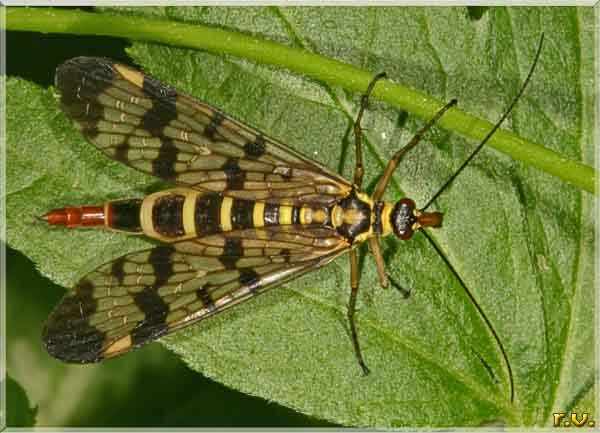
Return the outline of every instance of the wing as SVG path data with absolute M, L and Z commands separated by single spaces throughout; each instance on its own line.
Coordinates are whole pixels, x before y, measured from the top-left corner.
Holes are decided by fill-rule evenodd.
M 349 193 L 351 186 L 347 180 L 314 161 L 204 103 L 138 71 L 103 58 L 79 57 L 65 62 L 56 70 L 56 86 L 61 95 L 61 107 L 89 140 L 110 157 L 134 168 L 170 181 L 201 190 L 219 192 L 233 197 L 282 203 L 299 204 L 311 202 L 326 204 Z
M 101 266 L 86 276 L 77 284 L 73 293 L 66 295 L 50 316 L 44 329 L 43 339 L 48 352 L 62 361 L 83 363 L 96 362 L 118 355 L 172 332 L 212 316 L 326 263 L 348 250 L 348 244 L 331 229 L 301 226 L 275 226 L 270 228 L 243 230 L 214 235 L 191 241 L 184 241 L 129 254 Z

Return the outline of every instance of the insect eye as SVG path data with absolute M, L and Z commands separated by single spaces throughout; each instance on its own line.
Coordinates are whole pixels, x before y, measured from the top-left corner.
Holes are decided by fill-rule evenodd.
M 411 238 L 413 234 L 413 226 L 416 221 L 416 217 L 414 212 L 415 208 L 415 204 L 414 201 L 408 198 L 404 198 L 396 203 L 390 215 L 390 222 L 397 237 L 403 240 L 407 240 Z

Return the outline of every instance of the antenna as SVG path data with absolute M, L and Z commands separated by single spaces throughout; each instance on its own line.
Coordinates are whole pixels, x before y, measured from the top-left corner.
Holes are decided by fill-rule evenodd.
M 544 33 L 542 33 L 539 42 L 536 54 L 533 62 L 528 74 L 521 87 L 518 93 L 514 98 L 509 106 L 500 119 L 488 133 L 482 141 L 463 163 L 432 197 L 421 210 L 424 211 L 442 194 L 480 151 L 508 116 L 518 101 L 521 97 L 531 78 L 538 62 L 541 53 L 544 37 Z

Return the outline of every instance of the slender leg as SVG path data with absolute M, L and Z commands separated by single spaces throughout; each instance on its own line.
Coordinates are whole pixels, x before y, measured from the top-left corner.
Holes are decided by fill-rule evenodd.
M 361 105 L 355 122 L 354 123 L 355 147 L 356 159 L 354 175 L 354 184 L 360 187 L 362 183 L 364 172 L 362 157 L 362 128 L 360 124 L 365 110 L 368 106 L 368 99 L 377 81 L 386 77 L 385 71 L 376 75 L 369 84 L 365 94 L 361 97 Z
M 378 239 L 375 237 L 373 237 L 368 240 L 370 249 L 372 253 L 376 263 L 376 268 L 379 276 L 380 284 L 382 288 L 388 288 L 388 281 L 386 272 L 385 268 L 385 264 L 379 243 Z
M 380 284 L 382 288 L 388 288 L 388 282 L 402 294 L 404 298 L 408 298 L 410 295 L 410 290 L 404 288 L 397 283 L 390 275 L 386 273 L 384 260 L 381 251 L 379 243 L 377 238 L 370 238 L 368 242 L 369 242 L 369 246 L 374 257 L 376 262 L 376 266 L 378 274 L 380 280 Z
M 357 295 L 359 288 L 359 275 L 357 249 L 350 251 L 351 284 L 351 293 L 348 307 L 347 316 L 350 324 L 351 336 L 356 358 L 365 376 L 369 374 L 369 370 L 363 359 L 358 340 L 358 336 L 354 319 Z
M 401 160 L 406 153 L 419 143 L 422 137 L 446 111 L 457 103 L 457 99 L 452 99 L 435 114 L 415 135 L 408 144 L 401 148 L 393 157 L 389 162 L 382 177 L 379 181 L 376 187 L 372 198 L 375 202 L 380 200 L 390 180 L 393 173 Z

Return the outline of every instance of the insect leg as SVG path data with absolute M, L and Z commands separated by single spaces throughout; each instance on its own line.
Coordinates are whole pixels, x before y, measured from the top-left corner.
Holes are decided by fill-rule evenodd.
M 391 285 L 395 288 L 402 294 L 404 298 L 408 298 L 410 295 L 410 290 L 404 288 L 397 283 L 390 275 L 386 273 L 385 264 L 379 243 L 377 238 L 370 238 L 368 241 L 372 253 L 375 259 L 377 272 L 380 280 L 380 284 L 383 289 L 387 288 L 390 281 Z
M 385 264 L 379 243 L 378 239 L 375 237 L 368 239 L 369 247 L 372 253 L 376 263 L 376 268 L 379 276 L 380 284 L 382 288 L 388 288 L 388 282 L 387 275 L 385 269 Z
M 420 129 L 417 132 L 410 142 L 403 147 L 398 151 L 396 153 L 387 165 L 383 175 L 376 186 L 375 191 L 372 197 L 374 201 L 378 201 L 381 199 L 394 171 L 405 154 L 419 143 L 424 134 L 435 124 L 448 109 L 456 105 L 457 101 L 456 99 L 452 99 L 445 105 Z
M 362 96 L 359 112 L 353 126 L 355 138 L 355 152 L 356 154 L 355 159 L 354 184 L 360 187 L 362 183 L 364 172 L 362 157 L 362 131 L 361 122 L 364 112 L 368 106 L 368 99 L 377 81 L 386 77 L 386 72 L 382 72 L 374 76 L 374 77 L 369 84 L 366 91 Z
M 358 363 L 362 370 L 364 376 L 369 375 L 369 370 L 363 359 L 360 347 L 358 340 L 358 336 L 354 319 L 354 315 L 356 307 L 356 300 L 359 287 L 359 275 L 357 251 L 356 249 L 350 251 L 351 287 L 351 292 L 347 315 L 350 325 L 351 335 L 353 346 Z

